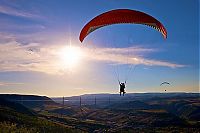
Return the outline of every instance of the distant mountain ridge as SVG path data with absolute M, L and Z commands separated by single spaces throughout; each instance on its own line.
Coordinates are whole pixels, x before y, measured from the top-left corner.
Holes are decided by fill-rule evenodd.
M 181 92 L 177 93 L 128 93 L 124 95 L 126 96 L 121 96 L 118 94 L 111 94 L 107 93 L 99 94 L 86 94 L 78 96 L 65 97 L 65 102 L 66 104 L 75 105 L 79 105 L 80 103 L 80 97 L 81 99 L 82 104 L 87 105 L 91 105 L 95 104 L 95 100 L 96 100 L 96 104 L 100 106 L 104 106 L 108 104 L 115 103 L 124 102 L 128 102 L 137 100 L 141 101 L 141 100 L 145 101 L 146 99 L 147 101 L 150 99 L 159 99 L 174 98 L 172 97 L 179 98 L 196 98 L 200 96 L 200 94 L 198 93 L 184 93 Z M 51 99 L 58 103 L 62 103 L 63 97 L 52 97 Z

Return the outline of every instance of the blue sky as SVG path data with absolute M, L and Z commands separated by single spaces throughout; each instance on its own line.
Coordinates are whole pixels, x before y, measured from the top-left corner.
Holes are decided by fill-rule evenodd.
M 135 0 L 130 1 L 128 0 L 119 1 L 115 0 L 83 0 L 36 0 L 32 1 L 22 0 L 15 1 L 9 0 L 0 0 L 0 62 L 0 93 L 13 93 L 30 94 L 49 95 L 47 96 L 77 95 L 87 93 L 118 93 L 118 86 L 115 71 L 120 75 L 120 80 L 124 80 L 131 67 L 137 66 L 130 72 L 126 90 L 128 92 L 162 92 L 165 88 L 169 92 L 199 92 L 199 4 L 198 0 L 175 0 L 161 1 L 151 0 L 152 1 L 145 0 L 141 1 Z M 160 33 L 151 28 L 146 26 L 129 24 L 108 26 L 100 29 L 92 33 L 85 39 L 83 43 L 79 43 L 79 33 L 83 26 L 94 17 L 104 12 L 111 10 L 121 8 L 137 10 L 147 13 L 156 18 L 165 26 L 168 32 L 168 37 L 165 41 Z M 84 56 L 76 67 L 68 69 L 62 68 L 63 64 L 58 61 L 59 50 L 69 45 L 70 41 L 72 45 L 77 47 L 85 52 L 87 56 Z M 171 86 L 160 87 L 159 84 L 164 81 L 171 82 Z M 131 58 L 136 58 L 140 61 L 131 61 Z M 123 55 L 124 51 L 128 51 L 128 56 Z

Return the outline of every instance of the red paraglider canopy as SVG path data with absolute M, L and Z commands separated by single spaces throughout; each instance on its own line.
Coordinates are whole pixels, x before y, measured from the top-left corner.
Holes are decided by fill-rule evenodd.
M 94 18 L 88 23 L 85 25 L 81 31 L 79 38 L 80 41 L 82 42 L 86 36 L 95 30 L 104 26 L 115 24 L 126 23 L 142 24 L 145 25 L 152 27 L 157 30 L 162 34 L 164 38 L 167 38 L 167 32 L 164 26 L 157 20 L 153 17 L 145 13 L 138 11 L 126 9 L 118 9 L 116 10 L 112 10 L 99 15 Z

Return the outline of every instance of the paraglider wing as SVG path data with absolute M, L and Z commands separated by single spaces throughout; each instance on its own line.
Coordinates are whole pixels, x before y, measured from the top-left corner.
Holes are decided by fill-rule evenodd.
M 166 84 L 170 85 L 170 83 L 168 82 L 164 82 L 160 84 L 160 86 L 164 84 Z
M 108 25 L 125 23 L 136 24 L 141 24 L 146 25 L 152 27 L 157 30 L 162 34 L 164 38 L 167 38 L 167 32 L 164 26 L 157 20 L 153 17 L 145 13 L 138 11 L 126 9 L 118 9 L 116 10 L 112 10 L 99 15 L 94 18 L 88 23 L 85 25 L 81 31 L 79 38 L 80 41 L 82 42 L 86 36 L 97 29 Z

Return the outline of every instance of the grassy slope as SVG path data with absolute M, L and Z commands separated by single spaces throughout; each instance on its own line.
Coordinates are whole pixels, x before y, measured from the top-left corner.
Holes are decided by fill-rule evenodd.
M 64 125 L 50 121 L 46 119 L 38 117 L 37 115 L 32 115 L 27 112 L 18 112 L 16 108 L 10 107 L 10 102 L 8 102 L 8 106 L 4 105 L 0 105 L 0 132 L 4 133 L 11 132 L 17 133 L 20 132 L 20 133 L 27 132 L 33 133 L 38 132 L 58 133 L 65 132 L 80 132 L 80 131 Z M 20 105 L 17 105 L 18 109 Z M 21 106 L 23 107 L 22 104 Z

